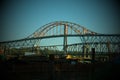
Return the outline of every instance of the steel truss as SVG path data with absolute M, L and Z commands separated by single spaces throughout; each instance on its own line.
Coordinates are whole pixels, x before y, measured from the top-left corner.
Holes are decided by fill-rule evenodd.
M 87 54 L 91 53 L 91 49 L 94 48 L 95 48 L 96 54 L 110 53 L 115 54 L 120 53 L 120 34 L 102 34 L 94 32 L 78 24 L 73 23 L 65 21 L 58 21 L 50 23 L 49 23 L 41 27 L 32 34 L 27 37 L 23 39 L 10 41 L 0 42 L 0 49 L 3 49 L 5 54 L 9 53 L 10 50 L 16 48 L 14 49 L 19 49 L 26 48 L 31 50 L 29 51 L 38 50 L 42 50 L 46 48 L 47 49 L 54 50 L 54 51 L 58 50 L 58 46 L 63 46 L 64 49 L 63 49 L 65 53 L 68 53 L 75 52 Z M 63 45 L 55 45 L 55 44 L 48 46 L 40 46 L 40 41 L 47 38 L 56 38 L 59 37 L 64 37 L 64 40 Z M 79 43 L 69 44 L 67 44 L 67 37 L 78 37 L 80 39 Z
M 67 52 L 74 51 L 80 52 L 82 53 L 83 51 L 83 46 L 84 48 L 84 49 L 88 49 L 89 54 L 91 52 L 91 48 L 95 48 L 95 49 L 98 54 L 103 53 L 120 53 L 120 35 L 72 35 L 73 38 L 75 36 L 80 38 L 80 43 L 68 44 L 67 47 Z M 18 48 L 22 48 L 29 47 L 27 48 L 32 47 L 30 48 L 34 47 L 37 47 L 38 45 L 36 44 L 40 43 L 41 38 L 31 38 L 33 39 L 29 38 L 31 39 L 25 39 L 5 42 L 1 42 L 0 45 L 1 48 L 3 49 Z M 57 50 L 57 46 L 64 46 L 62 45 L 53 45 L 49 46 L 39 46 L 41 49 L 45 48 L 54 49 L 52 50 Z M 60 35 L 59 37 L 61 37 Z M 68 37 L 70 37 L 69 35 Z

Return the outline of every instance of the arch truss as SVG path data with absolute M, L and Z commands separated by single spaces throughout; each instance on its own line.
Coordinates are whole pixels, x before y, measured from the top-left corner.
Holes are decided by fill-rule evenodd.
M 101 34 L 90 30 L 78 24 L 72 23 L 73 22 L 61 21 L 57 21 L 55 22 L 49 23 L 41 27 L 32 34 L 23 39 L 10 41 L 0 42 L 0 49 L 5 51 L 3 52 L 6 53 L 10 53 L 11 49 L 19 49 L 26 48 L 30 50 L 28 51 L 32 51 L 36 49 L 35 48 L 42 50 L 43 49 L 50 49 L 56 51 L 58 46 L 63 46 L 63 49 L 64 53 L 69 53 L 75 51 L 73 52 L 85 53 L 89 53 L 91 52 L 91 48 L 95 48 L 97 54 L 106 53 L 120 53 L 120 34 Z M 46 39 L 52 38 L 56 38 L 58 37 L 63 37 L 63 45 L 58 45 L 54 44 L 49 46 L 40 46 L 40 44 L 41 40 Z M 80 39 L 79 43 L 69 44 L 67 42 L 68 37 L 78 37 Z

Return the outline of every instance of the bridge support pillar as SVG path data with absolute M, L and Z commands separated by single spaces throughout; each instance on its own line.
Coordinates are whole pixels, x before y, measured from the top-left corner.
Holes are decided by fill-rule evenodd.
M 65 55 L 67 52 L 67 40 L 68 28 L 67 24 L 65 25 L 64 26 L 64 37 L 63 48 Z

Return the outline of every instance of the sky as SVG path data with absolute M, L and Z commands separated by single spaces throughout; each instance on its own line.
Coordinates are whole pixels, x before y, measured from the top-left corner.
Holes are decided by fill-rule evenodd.
M 27 37 L 40 27 L 48 23 L 56 21 L 67 21 L 76 23 L 85 27 L 93 31 L 104 34 L 120 34 L 120 30 L 119 32 L 120 26 L 120 4 L 119 0 L 0 0 L 0 41 L 6 41 L 20 39 Z

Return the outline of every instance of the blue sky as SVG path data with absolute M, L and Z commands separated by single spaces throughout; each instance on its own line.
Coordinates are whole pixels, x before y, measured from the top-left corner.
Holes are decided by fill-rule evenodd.
M 68 21 L 76 23 L 81 25 L 91 30 L 99 33 L 112 34 L 120 34 L 119 28 L 120 26 L 120 4 L 118 0 L 1 0 L 0 3 L 0 41 L 14 40 L 24 38 L 30 35 L 31 34 L 40 27 L 50 22 L 59 21 Z

